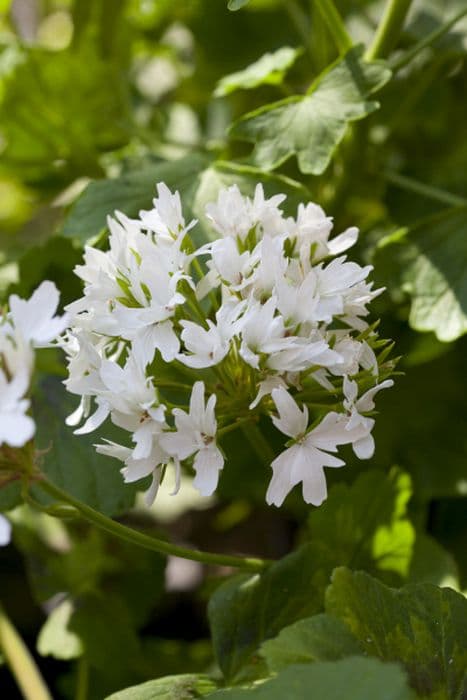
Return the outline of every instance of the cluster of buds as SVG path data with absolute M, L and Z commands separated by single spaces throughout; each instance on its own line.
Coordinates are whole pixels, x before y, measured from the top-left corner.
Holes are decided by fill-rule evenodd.
M 318 505 L 327 497 L 324 467 L 341 467 L 345 463 L 335 455 L 340 445 L 350 444 L 359 458 L 373 456 L 374 396 L 381 389 L 392 385 L 384 360 L 388 350 L 366 320 L 369 302 L 380 293 L 367 281 L 371 268 L 347 260 L 345 253 L 357 240 L 359 230 L 353 227 L 332 238 L 333 222 L 317 204 L 299 205 L 296 218 L 286 217 L 280 207 L 285 195 L 266 198 L 259 184 L 252 199 L 243 196 L 236 186 L 220 191 L 217 202 L 208 205 L 205 212 L 217 236 L 197 247 L 196 221 L 185 223 L 179 194 L 159 183 L 153 209 L 140 212 L 139 219 L 130 219 L 118 212 L 109 221 L 109 250 L 86 247 L 83 264 L 75 272 L 84 282 L 84 296 L 66 308 L 72 322 L 61 344 L 68 357 L 67 390 L 82 397 L 78 408 L 67 420 L 79 435 L 96 429 L 109 419 L 130 435 L 125 445 L 103 440 L 95 449 L 122 461 L 125 482 L 133 482 L 152 475 L 146 501 L 152 504 L 168 466 L 174 470 L 175 494 L 179 488 L 181 468 L 194 470 L 194 484 L 203 495 L 213 494 L 225 461 L 221 437 L 234 429 L 256 428 L 265 415 L 272 423 L 271 429 L 282 434 L 282 450 L 271 460 L 272 476 L 265 500 L 279 506 L 294 486 L 302 482 L 304 501 Z

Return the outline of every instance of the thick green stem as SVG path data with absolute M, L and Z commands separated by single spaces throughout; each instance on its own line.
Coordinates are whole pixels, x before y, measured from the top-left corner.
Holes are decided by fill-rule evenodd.
M 450 206 L 467 207 L 467 199 L 451 193 L 418 181 L 391 171 L 385 171 L 384 174 L 386 180 L 397 187 L 445 204 Z
M 75 507 L 82 517 L 97 527 L 123 540 L 147 549 L 169 555 L 213 565 L 233 567 L 247 571 L 258 572 L 263 570 L 270 562 L 266 560 L 225 555 L 194 550 L 173 544 L 169 542 L 155 538 L 121 524 L 104 515 L 78 500 L 43 477 L 35 483 L 44 491 L 53 497 Z
M 407 15 L 413 0 L 388 0 L 386 7 L 372 43 L 365 55 L 366 59 L 370 61 L 379 58 L 383 58 L 387 56 L 397 43 Z
M 0 607 L 0 648 L 3 652 L 7 663 L 25 700 L 52 700 L 52 697 L 39 671 L 31 654 L 1 606 Z
M 353 46 L 353 41 L 346 29 L 344 22 L 335 5 L 333 0 L 313 0 L 319 10 L 340 53 L 343 54 Z
M 391 69 L 396 72 L 411 62 L 420 52 L 434 43 L 450 30 L 460 19 L 467 15 L 467 8 L 464 8 L 458 13 L 415 45 L 400 58 L 390 63 Z

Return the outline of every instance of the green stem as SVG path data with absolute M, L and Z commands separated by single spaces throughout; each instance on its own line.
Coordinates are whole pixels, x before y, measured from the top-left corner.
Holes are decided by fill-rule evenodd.
M 78 510 L 82 517 L 97 527 L 123 540 L 144 548 L 161 553 L 208 564 L 233 567 L 247 571 L 258 572 L 263 570 L 270 562 L 266 560 L 225 555 L 193 550 L 158 539 L 128 527 L 104 515 L 78 500 L 49 481 L 44 476 L 34 483 L 51 496 L 73 506 Z
M 241 426 L 242 430 L 262 464 L 269 467 L 275 456 L 273 449 L 262 433 L 259 427 L 253 423 L 246 423 Z
M 217 430 L 217 437 L 221 438 L 222 436 L 239 428 L 243 428 L 246 423 L 250 423 L 255 421 L 256 416 L 252 415 L 247 416 L 242 418 L 238 418 L 231 423 L 231 424 L 221 428 Z
M 88 696 L 89 684 L 89 664 L 87 658 L 84 653 L 78 660 L 77 665 L 77 678 L 75 694 L 75 700 L 87 700 Z
M 372 43 L 365 54 L 365 58 L 370 61 L 387 56 L 397 43 L 407 15 L 413 0 L 388 0 L 386 7 Z
M 283 0 L 284 7 L 302 40 L 304 45 L 311 54 L 312 52 L 309 39 L 308 17 L 296 0 Z
M 0 605 L 0 647 L 4 654 L 7 663 L 25 700 L 52 700 L 52 697 L 31 654 L 18 633 Z
M 314 1 L 320 12 L 341 55 L 343 54 L 352 47 L 354 43 L 345 26 L 344 22 L 333 1 L 334 0 L 314 0 Z
M 438 188 L 425 184 L 411 178 L 399 174 L 392 171 L 385 171 L 384 175 L 387 181 L 400 188 L 439 202 L 452 206 L 467 207 L 467 199 Z
M 429 34 L 406 53 L 402 57 L 389 63 L 394 73 L 398 71 L 409 63 L 423 50 L 431 45 L 445 34 L 462 18 L 467 15 L 467 8 L 464 8 L 458 13 L 438 28 Z

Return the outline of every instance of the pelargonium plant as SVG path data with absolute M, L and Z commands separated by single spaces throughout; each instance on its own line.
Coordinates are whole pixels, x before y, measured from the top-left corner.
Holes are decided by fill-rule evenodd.
M 336 454 L 340 445 L 351 445 L 359 459 L 373 456 L 374 395 L 394 382 L 387 378 L 393 366 L 385 362 L 389 348 L 368 322 L 369 304 L 382 290 L 375 290 L 368 278 L 372 268 L 348 260 L 346 253 L 356 243 L 359 229 L 352 227 L 332 237 L 333 222 L 316 203 L 300 204 L 295 218 L 285 216 L 280 207 L 286 197 L 282 194 L 267 199 L 259 183 L 252 199 L 242 195 L 236 185 L 220 191 L 217 201 L 207 205 L 205 213 L 218 237 L 198 247 L 195 242 L 196 221 L 185 222 L 180 196 L 159 183 L 153 208 L 133 220 L 118 212 L 108 222 L 110 233 L 108 251 L 88 246 L 76 273 L 84 282 L 84 296 L 66 307 L 71 323 L 61 343 L 68 358 L 67 390 L 81 397 L 78 408 L 66 421 L 71 425 L 85 424 L 75 430 L 78 435 L 97 430 L 108 419 L 129 434 L 125 445 L 105 440 L 96 445 L 96 451 L 123 461 L 122 477 L 128 483 L 152 476 L 145 500 L 151 505 L 169 468 L 174 472 L 172 494 L 179 490 L 181 470 L 194 470 L 194 486 L 206 497 L 215 491 L 224 462 L 223 435 L 236 429 L 243 431 L 255 450 L 268 459 L 273 472 L 266 494 L 267 503 L 280 506 L 290 491 L 301 482 L 305 502 L 320 506 L 327 494 L 324 467 L 343 467 L 345 462 Z M 260 432 L 265 420 L 271 421 L 281 439 L 280 451 L 270 446 Z

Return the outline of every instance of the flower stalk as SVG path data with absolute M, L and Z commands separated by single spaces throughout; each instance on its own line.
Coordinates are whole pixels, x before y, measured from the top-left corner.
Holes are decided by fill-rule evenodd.
M 73 506 L 83 518 L 95 526 L 118 538 L 129 542 L 137 546 L 164 554 L 200 562 L 204 564 L 231 567 L 250 572 L 261 572 L 272 562 L 257 558 L 232 556 L 189 549 L 154 537 L 135 530 L 111 519 L 75 498 L 42 476 L 35 482 L 44 492 L 63 503 Z
M 333 0 L 314 0 L 315 3 L 341 55 L 343 54 L 352 47 L 354 43 L 347 30 L 343 20 L 334 3 Z
M 412 0 L 388 0 L 386 7 L 372 43 L 365 54 L 365 58 L 370 61 L 386 57 L 396 45 L 398 40 L 406 18 L 412 4 Z

